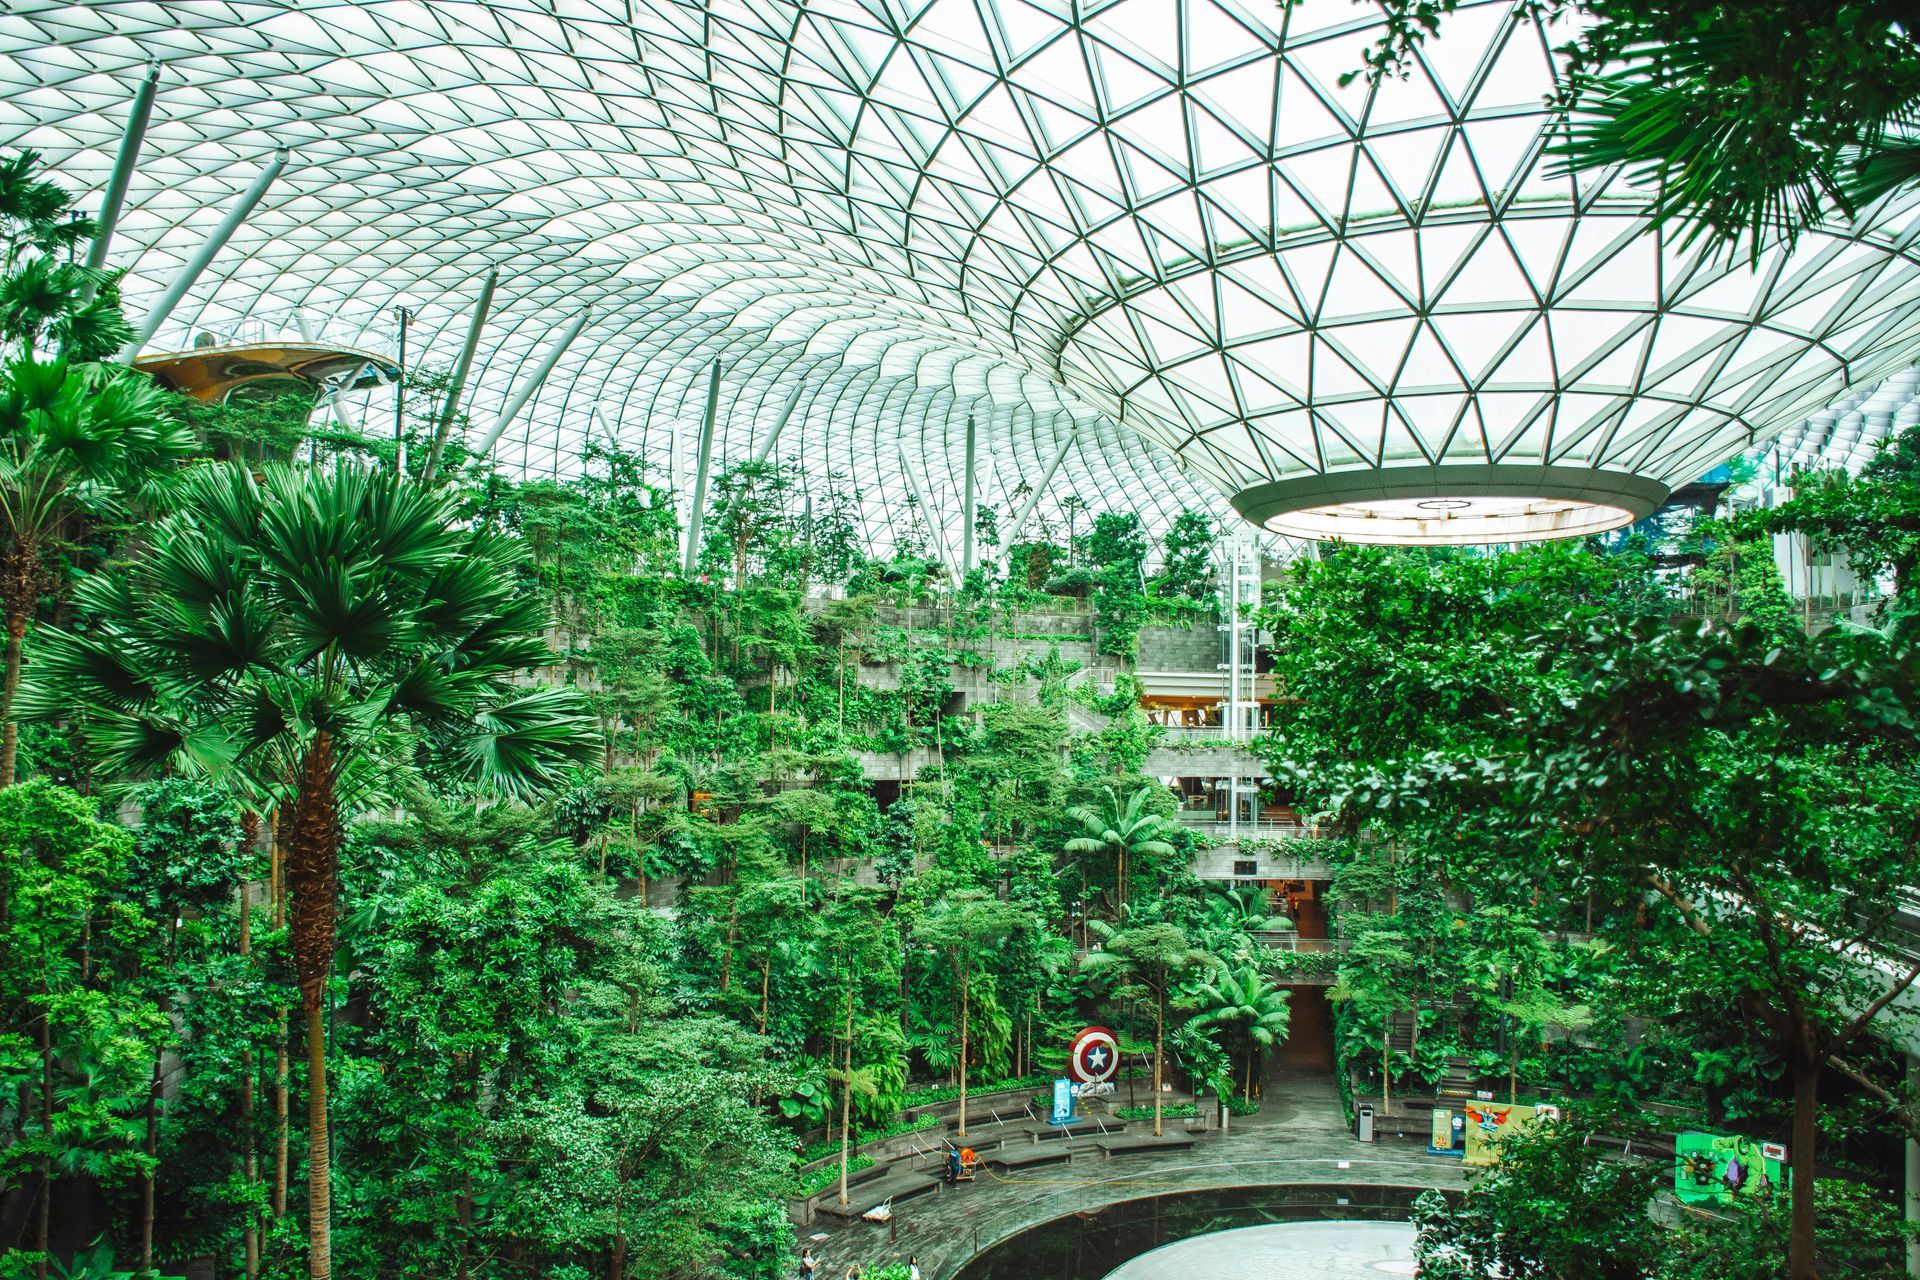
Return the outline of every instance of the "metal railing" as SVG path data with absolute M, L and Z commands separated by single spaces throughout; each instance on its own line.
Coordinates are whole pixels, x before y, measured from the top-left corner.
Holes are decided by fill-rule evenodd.
M 1255 940 L 1268 949 L 1301 954 L 1330 954 L 1347 950 L 1348 943 L 1346 939 L 1321 938 L 1303 938 L 1291 931 L 1257 931 L 1251 935 Z
M 1321 835 L 1316 824 L 1268 819 L 1242 819 L 1236 824 L 1240 838 L 1265 840 L 1314 839 Z M 1179 810 L 1174 817 L 1184 826 L 1208 829 L 1209 833 L 1218 836 L 1226 833 L 1233 824 L 1223 815 L 1211 808 L 1200 810 Z

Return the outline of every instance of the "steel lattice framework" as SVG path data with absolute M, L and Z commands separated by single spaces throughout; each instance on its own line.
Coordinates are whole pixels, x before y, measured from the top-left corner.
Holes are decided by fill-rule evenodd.
M 1183 506 L 1235 507 L 1275 531 L 1393 541 L 1458 541 L 1568 535 L 1643 514 L 1675 485 L 1913 360 L 1920 305 L 1912 203 L 1747 258 L 1688 251 L 1645 228 L 1642 197 L 1616 175 L 1554 176 L 1553 44 L 1510 0 L 1471 0 L 1399 80 L 1341 82 L 1378 35 L 1378 11 L 1340 0 L 706 0 L 14 0 L 0 7 L 0 145 L 39 147 L 69 183 L 105 188 L 136 86 L 157 61 L 159 98 L 110 261 L 129 268 L 129 312 L 140 315 L 280 146 L 292 162 L 149 346 L 305 324 L 340 342 L 391 348 L 391 306 L 410 306 L 428 364 L 451 365 L 488 272 L 502 276 L 467 402 L 483 429 L 584 311 L 585 326 L 494 450 L 509 469 L 568 473 L 588 436 L 616 437 L 663 469 L 692 452 L 714 361 L 722 368 L 716 456 L 750 457 L 784 417 L 778 449 L 815 483 L 842 471 L 866 491 L 870 538 L 890 542 L 910 492 L 937 509 L 945 547 L 959 545 L 967 419 L 977 422 L 979 494 L 1003 507 L 1061 466 L 1042 512 L 1068 494 L 1163 521 Z

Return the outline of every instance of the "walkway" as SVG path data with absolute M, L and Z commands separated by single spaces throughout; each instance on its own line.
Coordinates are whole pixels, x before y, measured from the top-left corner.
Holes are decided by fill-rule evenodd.
M 927 1280 L 947 1280 L 981 1250 L 1039 1223 L 1127 1199 L 1166 1192 L 1283 1183 L 1376 1184 L 1457 1188 L 1465 1184 L 1459 1161 L 1427 1156 L 1413 1145 L 1360 1144 L 1346 1128 L 1331 1077 L 1294 1075 L 1271 1079 L 1260 1115 L 1233 1119 L 1227 1135 L 1211 1134 L 1191 1150 L 1176 1154 L 1146 1153 L 1105 1157 L 1090 1148 L 1070 1163 L 944 1189 L 898 1204 L 891 1224 L 833 1222 L 826 1218 L 799 1233 L 821 1262 L 820 1275 L 838 1280 L 853 1261 L 868 1267 L 917 1255 Z M 813 1232 L 826 1232 L 825 1240 L 808 1240 Z

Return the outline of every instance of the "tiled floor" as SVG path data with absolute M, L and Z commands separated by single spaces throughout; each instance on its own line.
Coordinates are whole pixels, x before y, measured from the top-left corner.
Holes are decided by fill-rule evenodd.
M 1229 1134 L 1209 1136 L 1189 1151 L 1106 1156 L 1088 1147 L 1070 1163 L 952 1187 L 899 1204 L 889 1224 L 821 1222 L 801 1233 L 824 1232 L 825 1239 L 810 1242 L 822 1264 L 818 1274 L 838 1280 L 851 1262 L 871 1266 L 917 1256 L 927 1280 L 947 1280 L 979 1251 L 1038 1223 L 1130 1199 L 1164 1192 L 1269 1184 L 1309 1183 L 1460 1187 L 1463 1173 L 1457 1161 L 1428 1156 L 1412 1145 L 1361 1144 L 1347 1131 L 1331 1077 L 1289 1076 L 1270 1080 L 1260 1115 L 1234 1120 Z

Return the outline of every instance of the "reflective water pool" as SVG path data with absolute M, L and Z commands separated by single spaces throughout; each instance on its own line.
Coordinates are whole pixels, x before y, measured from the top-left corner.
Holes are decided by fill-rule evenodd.
M 1316 1280 L 1320 1278 L 1414 1276 L 1414 1229 L 1406 1223 L 1350 1222 L 1313 1222 L 1264 1225 L 1234 1229 L 1184 1240 L 1149 1251 L 1109 1273 L 1107 1280 Z
M 1390 1226 L 1406 1244 L 1402 1252 L 1410 1258 L 1411 1232 L 1406 1223 L 1413 1200 L 1424 1190 L 1416 1187 L 1316 1184 L 1290 1184 L 1176 1193 L 1123 1201 L 1096 1211 L 1070 1215 L 1024 1231 L 988 1249 L 960 1270 L 954 1280 L 1102 1280 L 1119 1269 L 1114 1280 L 1227 1280 L 1226 1261 L 1201 1252 L 1192 1270 L 1132 1269 L 1125 1265 L 1177 1242 L 1234 1233 L 1241 1228 L 1298 1224 L 1323 1228 L 1325 1235 L 1296 1237 L 1286 1252 L 1303 1258 L 1312 1241 L 1338 1241 L 1351 1231 L 1358 1263 L 1400 1264 L 1401 1259 L 1387 1251 L 1388 1237 L 1353 1229 L 1377 1224 Z M 1340 1271 L 1320 1262 L 1292 1270 L 1258 1269 L 1243 1273 L 1263 1280 L 1326 1275 L 1411 1275 L 1411 1269 Z M 1363 1234 L 1382 1251 L 1364 1254 Z

